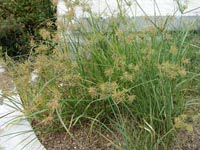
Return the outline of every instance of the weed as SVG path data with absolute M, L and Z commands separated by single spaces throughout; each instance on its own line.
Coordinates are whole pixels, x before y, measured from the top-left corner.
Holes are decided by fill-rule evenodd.
M 38 55 L 30 56 L 28 60 L 22 63 L 16 63 L 9 68 L 13 75 L 17 89 L 23 102 L 24 110 L 26 114 L 39 130 L 45 132 L 61 130 L 65 130 L 69 133 L 68 127 L 80 125 L 91 121 L 91 128 L 95 124 L 103 128 L 112 135 L 113 139 L 111 139 L 116 147 L 123 149 L 168 149 L 170 138 L 174 134 L 173 121 L 177 115 L 181 113 L 184 108 L 185 101 L 184 97 L 186 94 L 185 89 L 189 89 L 192 80 L 197 78 L 191 75 L 195 70 L 192 65 L 191 54 L 194 52 L 189 48 L 191 45 L 187 38 L 189 31 L 169 32 L 156 26 L 141 32 L 136 31 L 134 27 L 130 30 L 130 23 L 128 18 L 123 10 L 119 8 L 119 14 L 111 16 L 110 20 L 103 19 L 90 11 L 88 6 L 78 3 L 67 1 L 69 11 L 66 16 L 66 20 L 65 25 L 60 26 L 60 31 L 63 36 L 66 32 L 66 28 L 69 33 L 61 38 L 61 44 L 56 47 L 53 54 L 47 55 L 41 51 L 48 49 L 42 45 L 38 47 L 36 51 Z M 87 11 L 88 19 L 77 19 L 73 10 L 78 6 Z M 34 69 L 38 77 L 34 82 L 30 82 L 31 73 Z M 44 38 L 49 38 L 48 33 L 41 29 L 40 31 Z M 117 132 L 117 135 L 112 131 Z

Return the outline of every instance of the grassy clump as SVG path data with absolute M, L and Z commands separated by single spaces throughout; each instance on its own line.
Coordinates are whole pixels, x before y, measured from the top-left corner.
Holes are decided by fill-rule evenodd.
M 92 129 L 94 124 L 99 126 L 111 134 L 113 143 L 120 141 L 120 145 L 114 144 L 116 148 L 127 149 L 167 149 L 169 145 L 169 139 L 173 134 L 173 120 L 184 108 L 186 92 L 190 85 L 190 81 L 194 79 L 197 74 L 190 64 L 191 57 L 193 50 L 189 51 L 190 41 L 187 39 L 188 31 L 168 32 L 157 27 L 152 27 L 145 32 L 138 32 L 134 29 L 130 30 L 126 30 L 126 26 L 130 26 L 125 16 L 119 13 L 119 16 L 111 17 L 106 26 L 100 18 L 95 16 L 91 12 L 88 19 L 78 20 L 69 11 L 67 28 L 71 33 L 65 37 L 65 42 L 55 49 L 53 54 L 47 56 L 45 52 L 47 49 L 43 47 L 38 51 L 38 56 L 30 56 L 29 59 L 22 63 L 16 63 L 10 69 L 13 75 L 17 89 L 23 102 L 24 112 L 40 131 L 44 133 L 51 131 L 66 130 L 69 134 L 69 129 L 73 126 L 78 126 L 89 122 Z M 36 80 L 30 82 L 32 73 L 37 74 Z M 75 23 L 70 24 L 71 19 L 75 20 Z

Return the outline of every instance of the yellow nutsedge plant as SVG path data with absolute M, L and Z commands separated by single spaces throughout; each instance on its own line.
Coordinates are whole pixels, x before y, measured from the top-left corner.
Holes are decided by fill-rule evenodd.
M 135 78 L 134 74 L 130 73 L 126 71 L 126 73 L 125 71 L 121 77 L 122 82 L 123 81 L 127 81 L 132 82 Z
M 186 71 L 185 68 L 180 66 L 176 64 L 173 64 L 168 61 L 164 62 L 162 64 L 158 65 L 158 69 L 160 70 L 160 75 L 164 77 L 168 77 L 169 78 L 174 79 L 179 76 L 185 77 L 184 76 L 186 75 Z
M 112 95 L 113 100 L 118 104 L 122 102 L 124 97 L 123 94 L 123 92 L 118 91 L 114 91 Z
M 137 73 L 140 71 L 140 64 L 137 64 L 135 65 L 131 63 L 129 64 L 128 65 L 129 72 L 130 71 Z
M 175 46 L 177 45 L 172 45 L 170 48 L 169 52 L 173 55 L 177 55 L 178 51 L 177 47 Z
M 187 76 L 185 75 L 187 74 L 185 68 L 181 67 L 179 69 L 178 67 L 178 72 L 181 77 Z
M 47 52 L 49 48 L 48 47 L 47 45 L 43 44 L 39 45 L 36 49 L 35 47 L 35 52 L 38 53 L 43 53 Z
M 126 56 L 122 55 L 118 55 L 114 54 L 113 53 L 112 58 L 114 62 L 114 65 L 116 69 L 116 70 L 121 71 L 119 70 L 123 71 L 125 69 L 126 61 Z
M 46 108 L 46 100 L 45 96 L 40 94 L 40 96 L 37 90 L 35 93 L 34 101 L 32 101 L 33 104 L 31 105 L 35 105 L 36 109 L 38 108 L 38 111 L 41 106 L 44 107 L 45 106 Z M 37 88 L 38 88 L 38 87 L 37 86 Z
M 65 30 L 65 27 L 66 23 L 62 20 L 57 19 L 55 23 L 58 28 L 58 32 L 61 34 L 64 32 L 61 32 Z
M 135 35 L 133 34 L 129 34 L 126 38 L 126 42 L 129 44 L 131 44 L 133 41 L 135 37 Z
M 183 114 L 175 118 L 175 128 L 180 129 L 185 129 L 189 132 L 193 132 L 193 124 L 187 123 L 186 120 L 188 117 L 186 114 Z
M 47 108 L 48 106 L 49 110 L 54 111 L 59 107 L 59 103 L 58 99 L 54 99 L 50 100 L 47 104 Z
M 59 103 L 62 95 L 58 90 L 59 89 L 53 88 L 51 90 L 51 95 L 52 97 L 47 104 L 47 105 L 49 109 L 49 110 L 54 111 L 59 107 Z
M 60 36 L 59 32 L 60 31 L 56 32 L 56 33 L 52 35 L 52 40 L 58 42 L 60 41 L 60 37 L 59 34 Z
M 186 58 L 184 60 L 183 58 L 181 62 L 183 63 L 181 64 L 189 64 L 190 63 L 190 59 Z
M 35 42 L 32 37 L 30 41 L 30 46 L 33 47 L 37 44 Z
M 134 69 L 135 72 L 138 72 L 140 69 L 140 67 L 138 63 L 137 65 L 135 65 L 133 69 Z
M 39 111 L 41 106 L 45 106 L 44 101 L 44 100 L 43 96 L 38 96 L 34 97 L 35 99 L 31 101 L 30 102 L 30 98 L 31 94 L 30 96 L 27 91 L 28 91 L 32 92 L 30 87 L 29 89 L 25 89 L 27 90 L 26 92 L 20 91 L 20 96 L 23 100 L 24 105 L 25 103 L 23 113 L 28 116 L 29 115 L 33 113 L 34 112 L 35 112 Z M 26 98 L 25 96 L 26 93 Z
M 167 61 L 168 62 L 165 62 L 160 65 L 158 65 L 158 67 L 160 71 L 160 75 L 164 77 L 168 77 L 172 79 L 176 78 L 178 75 L 178 73 L 176 71 L 177 66 L 173 64 L 171 64 Z
M 136 97 L 136 95 L 132 94 L 131 95 L 129 94 L 127 89 L 121 89 L 123 90 L 117 89 L 118 90 L 114 91 L 112 95 L 111 95 L 114 101 L 118 104 L 122 103 L 123 102 L 127 102 L 128 104 L 132 104 L 133 100 L 134 101 Z
M 117 30 L 115 35 L 120 39 L 124 36 L 124 32 L 120 29 Z
M 104 72 L 107 77 L 111 77 L 113 74 L 113 69 L 112 68 L 108 68 L 107 70 L 106 68 Z
M 136 95 L 131 95 L 129 96 L 128 97 L 128 103 L 130 103 L 130 104 L 136 99 Z
M 37 69 L 41 66 L 42 68 L 44 64 L 48 62 L 47 56 L 46 56 L 42 54 L 40 55 L 39 55 L 36 57 L 35 66 Z
M 39 32 L 40 36 L 44 39 L 50 39 L 50 32 L 44 28 L 40 29 Z
M 131 63 L 129 65 L 128 63 L 128 68 L 130 71 L 134 70 L 135 65 Z
M 46 125 L 44 126 L 48 125 L 52 125 L 51 124 L 54 119 L 54 117 L 50 114 L 49 116 L 45 116 L 44 119 L 38 124 Z
M 152 56 L 153 57 L 155 53 L 155 50 L 151 48 L 148 50 L 147 51 L 146 56 L 145 56 L 148 61 L 149 62 L 153 60 Z
M 54 26 L 55 22 L 51 21 L 52 20 L 47 20 L 46 22 L 47 28 L 49 28 L 53 26 Z
M 152 34 L 150 35 L 155 35 L 157 32 L 157 30 L 155 26 L 154 25 L 150 25 L 145 28 L 145 32 Z
M 103 83 L 98 86 L 100 90 L 100 97 L 103 98 L 104 98 L 113 94 L 118 88 L 118 84 L 117 83 L 113 81 L 114 82 L 107 82 Z
M 89 87 L 88 90 L 88 94 L 93 98 L 97 98 L 98 94 L 98 92 L 96 88 L 94 87 Z
M 17 65 L 17 70 L 14 71 L 12 75 L 15 79 L 15 81 L 17 85 L 18 86 L 24 89 L 29 88 L 29 83 L 31 78 L 30 73 L 30 65 L 28 61 L 24 61 L 26 62 Z

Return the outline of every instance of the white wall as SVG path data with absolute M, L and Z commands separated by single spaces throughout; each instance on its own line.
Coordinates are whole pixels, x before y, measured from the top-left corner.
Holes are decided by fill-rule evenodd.
M 180 16 L 180 15 L 185 16 L 195 16 L 200 15 L 200 9 L 193 10 L 193 9 L 200 7 L 200 0 L 137 0 L 138 1 L 132 0 L 125 0 L 132 3 L 132 7 L 127 8 L 128 14 L 131 16 L 144 16 L 146 12 L 147 16 L 156 16 L 154 15 L 160 16 L 173 15 Z M 117 0 L 87 0 L 90 5 L 94 13 L 100 13 L 104 12 L 104 14 L 110 14 L 110 8 L 113 13 L 117 10 Z M 58 14 L 59 16 L 66 13 L 67 9 L 65 5 L 64 0 L 58 0 Z M 181 12 L 176 10 L 178 10 L 178 8 L 177 1 L 183 6 L 184 6 L 188 7 L 184 10 L 185 14 L 181 14 Z M 84 15 L 83 14 L 81 10 L 81 9 L 77 7 L 76 11 L 78 16 Z M 140 5 L 144 11 L 144 12 L 140 9 Z M 191 10 L 192 10 L 194 11 L 189 12 L 187 12 Z
M 195 29 L 199 29 L 200 25 L 200 0 L 126 0 L 127 1 L 133 2 L 132 3 L 131 7 L 129 7 L 124 3 L 123 3 L 125 0 L 118 0 L 119 1 L 124 1 L 119 5 L 124 7 L 130 17 L 135 18 L 136 28 L 137 30 L 141 31 L 146 27 L 152 24 L 149 24 L 151 23 L 145 21 L 144 17 L 140 17 L 143 16 L 149 16 L 151 20 L 159 24 L 159 20 L 163 22 L 165 20 L 166 16 L 174 16 L 170 23 L 169 21 L 167 26 L 168 30 L 180 29 L 181 30 L 184 28 Z M 117 14 L 117 10 L 119 10 L 117 6 L 117 0 L 91 0 L 87 0 L 88 3 L 91 7 L 92 12 L 95 13 L 100 14 L 104 18 L 109 18 L 112 12 L 112 14 Z M 61 17 L 68 11 L 65 5 L 65 0 L 58 0 L 57 11 L 58 9 L 58 20 L 65 20 Z M 89 15 L 86 13 L 84 13 L 80 7 L 76 7 L 76 16 L 79 17 L 86 17 Z M 155 21 L 154 15 L 155 16 L 161 16 L 157 22 L 157 17 Z M 182 12 L 180 11 L 180 7 L 185 7 L 184 11 Z M 179 6 L 177 2 L 177 1 L 181 4 Z

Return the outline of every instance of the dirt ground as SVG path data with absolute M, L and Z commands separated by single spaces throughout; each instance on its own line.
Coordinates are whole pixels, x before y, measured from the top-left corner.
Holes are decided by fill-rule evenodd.
M 196 105 L 192 105 L 189 107 L 187 109 L 183 114 L 179 116 L 178 120 L 179 122 L 177 128 L 177 138 L 175 138 L 172 148 L 174 150 L 200 150 L 200 103 Z M 199 96 L 197 99 L 200 100 Z M 176 128 L 176 124 L 175 122 L 175 126 Z
M 69 136 L 66 132 L 59 132 L 52 134 L 48 135 L 42 142 L 47 150 L 114 150 L 115 148 L 110 143 L 98 134 L 93 133 L 89 133 L 89 129 L 82 127 L 83 128 L 75 129 L 71 133 L 75 136 L 73 138 Z M 107 134 L 107 138 L 109 138 Z

